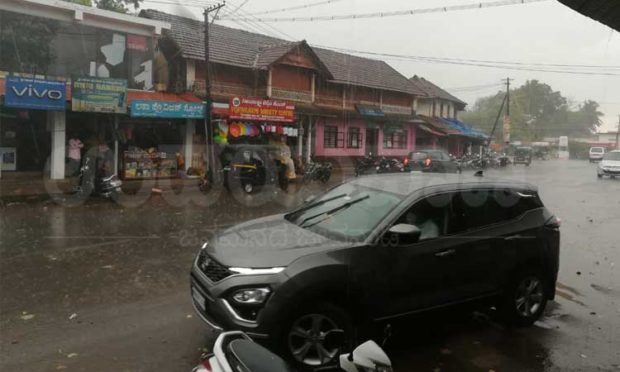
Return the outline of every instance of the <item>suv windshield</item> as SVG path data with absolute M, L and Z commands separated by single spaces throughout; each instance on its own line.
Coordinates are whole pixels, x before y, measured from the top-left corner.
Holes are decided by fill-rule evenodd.
M 341 240 L 359 240 L 365 238 L 392 209 L 404 198 L 396 194 L 348 183 L 335 188 L 298 210 L 285 215 L 288 221 L 298 224 L 300 227 L 309 229 L 317 233 Z
M 601 147 L 594 147 L 590 149 L 590 152 L 595 153 L 603 153 L 604 151 L 605 150 Z

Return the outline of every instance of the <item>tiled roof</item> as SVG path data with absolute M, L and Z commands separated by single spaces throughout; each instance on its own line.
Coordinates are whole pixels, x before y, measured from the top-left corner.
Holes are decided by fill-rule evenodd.
M 429 96 L 433 98 L 439 98 L 458 103 L 464 106 L 468 104 L 467 103 L 454 96 L 431 82 L 421 77 L 416 75 L 409 79 L 414 85 L 424 92 Z
M 342 83 L 403 92 L 418 95 L 425 95 L 424 91 L 412 84 L 401 74 L 385 62 L 378 60 L 360 57 L 321 48 L 312 48 L 334 76 L 334 82 Z
M 210 58 L 213 62 L 248 68 L 264 68 L 275 61 L 295 46 L 305 42 L 292 42 L 260 34 L 213 24 L 210 28 Z M 420 95 L 425 95 L 424 91 L 409 82 L 407 78 L 383 61 L 354 56 L 325 49 L 310 47 L 330 73 L 332 80 L 338 83 L 356 85 Z M 184 58 L 204 60 L 204 41 L 203 22 L 150 9 L 141 11 L 140 16 L 168 22 L 172 25 L 171 30 L 166 32 L 179 47 Z

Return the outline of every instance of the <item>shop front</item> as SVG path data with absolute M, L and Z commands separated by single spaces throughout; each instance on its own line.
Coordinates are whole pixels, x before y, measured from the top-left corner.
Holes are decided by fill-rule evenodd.
M 296 118 L 294 105 L 284 101 L 271 100 L 256 98 L 232 97 L 227 104 L 220 103 L 213 106 L 213 117 L 215 152 L 220 163 L 225 162 L 222 158 L 228 145 L 272 145 L 280 148 L 279 160 L 287 164 L 287 176 L 295 179 L 295 169 L 292 157 L 296 150 L 299 143 L 298 139 L 301 133 Z
M 64 114 L 66 103 L 66 82 L 60 81 L 12 76 L 8 76 L 0 81 L 0 97 L 3 97 L 3 102 L 0 106 L 0 172 L 33 173 L 39 175 L 43 174 L 49 163 L 53 147 L 53 140 L 58 140 L 54 134 L 54 119 L 59 113 Z M 64 158 L 59 159 L 64 162 Z
M 190 94 L 179 95 L 129 91 L 130 116 L 120 117 L 118 134 L 120 145 L 120 177 L 126 180 L 135 180 L 184 177 L 188 175 L 203 175 L 205 170 L 204 148 L 205 150 L 204 131 L 200 130 L 201 126 L 196 126 L 196 121 L 203 121 L 205 114 L 205 106 L 200 99 Z

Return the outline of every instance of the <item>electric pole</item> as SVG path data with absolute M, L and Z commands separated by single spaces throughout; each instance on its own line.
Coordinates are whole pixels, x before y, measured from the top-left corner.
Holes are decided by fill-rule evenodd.
M 204 9 L 204 35 L 205 83 L 205 93 L 206 109 L 204 121 L 206 141 L 206 149 L 208 157 L 207 172 L 207 177 L 211 183 L 213 180 L 213 176 L 218 173 L 214 171 L 215 162 L 215 157 L 213 139 L 213 127 L 211 121 L 211 105 L 212 101 L 211 96 L 211 83 L 210 54 L 210 49 L 209 30 L 210 26 L 209 17 L 209 13 L 214 12 L 218 13 L 221 8 L 225 6 L 225 0 L 224 2 L 212 5 Z
M 506 114 L 504 118 L 503 127 L 503 140 L 505 145 L 508 145 L 510 142 L 511 123 L 510 114 L 510 81 L 513 80 L 508 77 L 505 81 L 506 83 L 506 95 L 505 99 L 506 103 Z

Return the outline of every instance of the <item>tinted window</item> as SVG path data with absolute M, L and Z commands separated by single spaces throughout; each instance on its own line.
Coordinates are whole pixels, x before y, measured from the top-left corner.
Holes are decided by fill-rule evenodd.
M 594 147 L 590 149 L 590 152 L 595 153 L 603 153 L 604 151 L 605 150 L 601 147 Z
M 472 190 L 457 194 L 454 200 L 454 218 L 450 226 L 450 233 L 455 233 L 475 229 L 516 218 L 529 210 L 542 207 L 542 203 L 535 193 L 527 192 L 519 193 L 513 190 Z
M 612 160 L 616 161 L 620 160 L 620 152 L 611 152 L 604 155 L 603 159 L 606 160 Z
M 411 153 L 410 154 L 410 159 L 416 161 L 421 160 L 425 160 L 428 156 L 429 155 L 425 152 L 413 152 Z

